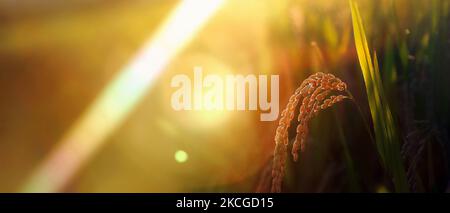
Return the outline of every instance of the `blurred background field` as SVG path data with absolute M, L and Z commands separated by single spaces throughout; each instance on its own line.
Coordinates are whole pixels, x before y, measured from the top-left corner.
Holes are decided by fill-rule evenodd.
M 313 120 L 312 130 L 305 152 L 301 153 L 299 162 L 294 164 L 289 157 L 284 192 L 394 192 L 392 181 L 379 163 L 376 148 L 364 126 L 364 120 L 371 121 L 364 84 L 354 43 L 350 8 L 347 0 L 227 0 L 194 37 L 192 41 L 169 63 L 133 110 L 112 134 L 105 138 L 104 144 L 70 179 L 59 191 L 70 192 L 247 192 L 266 189 L 267 168 L 270 168 L 277 122 L 259 122 L 259 112 L 174 111 L 170 105 L 170 97 L 174 89 L 170 87 L 171 78 L 178 73 L 192 74 L 193 66 L 202 66 L 205 73 L 232 74 L 280 74 L 280 111 L 284 108 L 289 97 L 307 76 L 319 71 L 332 73 L 348 83 L 349 89 L 355 97 L 357 105 L 347 102 L 325 112 Z M 20 1 L 0 0 L 0 192 L 13 192 L 21 190 L 39 166 L 74 123 L 152 35 L 180 1 L 176 0 L 24 0 Z M 448 190 L 450 177 L 450 142 L 449 137 L 450 105 L 449 74 L 450 52 L 450 0 L 357 0 L 371 48 L 377 51 L 382 82 L 398 129 L 405 169 L 411 191 L 421 192 L 425 191 L 442 192 Z M 55 173 L 66 164 L 63 160 L 56 165 Z M 357 106 L 362 108 L 362 116 L 358 111 Z

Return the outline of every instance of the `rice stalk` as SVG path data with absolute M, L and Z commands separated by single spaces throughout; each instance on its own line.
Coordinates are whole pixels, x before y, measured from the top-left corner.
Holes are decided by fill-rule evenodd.
M 355 165 L 351 156 L 350 150 L 344 133 L 343 128 L 340 122 L 339 123 L 340 119 L 336 112 L 333 112 L 336 124 L 339 140 L 341 143 L 343 150 L 343 154 L 346 165 L 346 169 L 349 180 L 350 192 L 357 192 L 361 191 L 359 178 L 355 170 Z M 349 96 L 350 100 L 351 99 L 353 98 Z
M 398 137 L 392 114 L 390 108 L 383 90 L 376 53 L 373 54 L 374 59 L 373 62 L 370 53 L 369 48 L 361 18 L 358 8 L 355 2 L 350 0 L 350 4 L 351 10 L 355 44 L 356 49 L 366 88 L 366 91 L 373 123 L 375 135 L 377 150 L 381 158 L 382 164 L 389 174 L 392 176 L 396 192 L 405 192 L 409 191 L 406 177 L 400 151 L 400 146 Z
M 298 152 L 304 150 L 306 141 L 309 131 L 309 124 L 312 118 L 318 115 L 320 111 L 324 110 L 349 97 L 338 93 L 344 93 L 347 88 L 347 84 L 331 74 L 326 74 L 319 72 L 312 75 L 302 82 L 301 86 L 296 89 L 295 93 L 291 96 L 285 109 L 282 111 L 278 126 L 276 131 L 274 156 L 272 172 L 272 192 L 281 192 L 282 183 L 285 173 L 285 166 L 288 153 L 288 147 L 289 141 L 288 130 L 294 117 L 295 111 L 300 102 L 299 113 L 297 119 L 299 123 L 296 129 L 297 133 L 291 151 L 294 161 L 298 161 Z

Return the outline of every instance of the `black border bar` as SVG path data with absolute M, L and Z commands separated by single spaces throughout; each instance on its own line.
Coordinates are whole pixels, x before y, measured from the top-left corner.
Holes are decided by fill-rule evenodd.
M 272 194 L 266 193 L 262 194 L 244 193 L 148 193 L 134 194 L 96 193 L 92 194 L 86 193 L 40 193 L 18 194 L 9 193 L 11 194 L 0 194 L 0 213 L 2 209 L 55 210 L 144 210 L 143 212 L 153 212 L 150 210 L 192 210 L 204 212 L 206 210 L 200 206 L 192 207 L 177 207 L 180 201 L 186 205 L 188 205 L 186 201 L 192 201 L 209 200 L 209 205 L 206 211 L 221 210 L 242 210 L 246 211 L 250 210 L 267 211 L 292 210 L 354 210 L 362 212 L 369 210 L 385 211 L 388 210 L 417 210 L 444 209 L 450 209 L 450 194 L 444 194 L 333 194 Z M 270 205 L 269 199 L 273 205 Z M 252 198 L 254 202 L 252 206 Z

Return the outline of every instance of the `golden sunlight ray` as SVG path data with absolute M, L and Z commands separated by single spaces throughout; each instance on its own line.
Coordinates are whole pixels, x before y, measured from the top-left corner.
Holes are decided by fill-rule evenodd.
M 101 93 L 87 110 L 63 137 L 56 147 L 32 175 L 21 191 L 28 192 L 52 192 L 61 190 L 76 172 L 104 143 L 105 139 L 117 128 L 145 94 L 154 80 L 176 54 L 192 39 L 195 34 L 222 5 L 225 0 L 183 0 L 172 12 L 167 19 L 156 32 L 155 36 L 145 45 L 131 62 L 120 71 L 118 75 Z

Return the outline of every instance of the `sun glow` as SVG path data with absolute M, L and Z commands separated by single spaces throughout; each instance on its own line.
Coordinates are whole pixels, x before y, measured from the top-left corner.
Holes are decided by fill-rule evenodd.
M 196 33 L 220 7 L 225 2 L 222 0 L 183 0 L 178 5 L 161 26 L 152 39 L 148 41 L 131 62 L 121 70 L 118 75 L 103 91 L 79 118 L 69 131 L 68 130 L 50 155 L 37 169 L 31 178 L 21 190 L 25 192 L 52 192 L 61 190 L 81 166 L 103 145 L 105 140 L 122 122 L 146 93 L 154 81 L 176 55 L 186 46 Z

